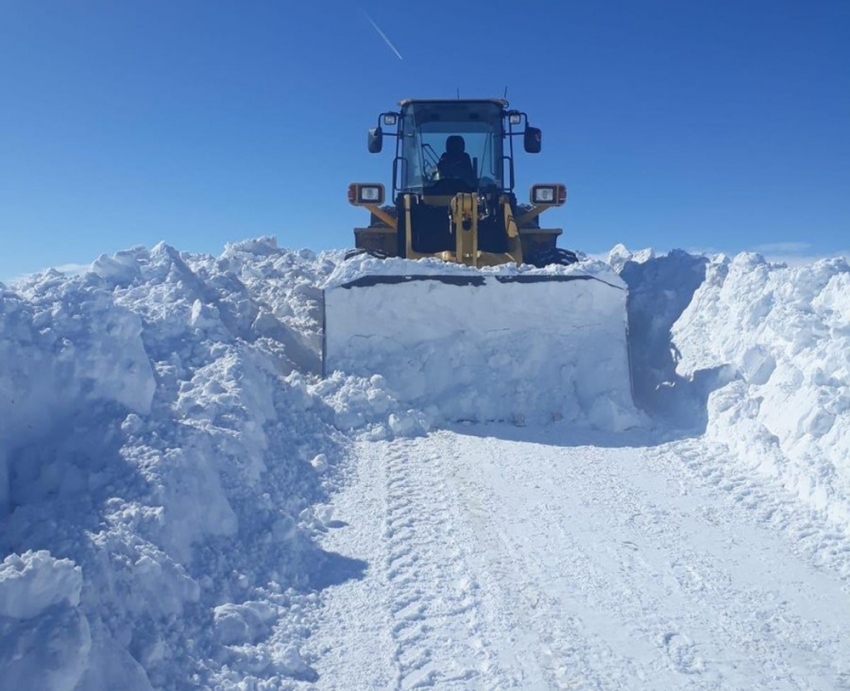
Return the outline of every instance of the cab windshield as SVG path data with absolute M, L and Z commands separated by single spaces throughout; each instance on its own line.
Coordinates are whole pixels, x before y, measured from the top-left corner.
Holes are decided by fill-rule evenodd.
M 401 130 L 402 184 L 405 191 L 427 192 L 431 188 L 445 186 L 447 180 L 460 181 L 456 184 L 475 189 L 494 186 L 503 189 L 503 137 L 502 109 L 498 104 L 486 102 L 477 103 L 444 101 L 405 104 L 402 113 Z

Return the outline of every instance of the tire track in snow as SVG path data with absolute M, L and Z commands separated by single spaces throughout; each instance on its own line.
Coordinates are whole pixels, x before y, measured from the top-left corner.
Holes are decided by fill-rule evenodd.
M 402 690 L 432 686 L 442 689 L 508 688 L 493 659 L 492 649 L 482 632 L 479 586 L 466 560 L 465 550 L 454 536 L 458 528 L 457 513 L 452 507 L 454 497 L 448 490 L 440 453 L 419 453 L 415 440 L 374 445 L 369 452 L 383 454 L 386 489 L 386 510 L 384 522 L 385 568 L 392 634 L 395 642 L 394 659 L 398 669 L 396 688 Z
M 656 448 L 652 455 L 664 466 L 676 472 L 669 459 L 673 457 L 717 493 L 727 495 L 741 510 L 741 517 L 785 533 L 791 550 L 815 566 L 825 568 L 838 575 L 844 582 L 844 591 L 850 595 L 850 535 L 800 505 L 784 488 L 778 480 L 760 475 L 747 474 L 732 458 L 732 452 L 726 447 L 715 442 L 688 439 Z M 707 510 L 704 515 L 707 521 L 716 524 L 720 519 Z
M 485 485 L 466 483 L 462 477 L 464 465 L 471 460 L 459 448 L 456 435 L 450 432 L 438 432 L 410 444 L 425 448 L 427 453 L 440 460 L 439 469 L 445 481 L 439 487 L 452 497 L 453 519 L 452 534 L 465 545 L 467 567 L 475 573 L 479 586 L 478 610 L 482 611 L 490 634 L 487 640 L 492 656 L 502 668 L 500 684 L 488 684 L 485 688 L 556 689 L 628 688 L 619 684 L 629 676 L 620 672 L 621 662 L 600 637 L 586 630 L 579 619 L 569 615 L 546 617 L 558 602 L 547 591 L 545 574 L 551 570 L 552 550 L 523 556 L 524 546 L 508 535 L 500 519 L 505 515 L 501 501 Z M 568 545 L 562 541 L 557 546 L 575 554 L 581 551 L 578 544 Z M 549 524 L 526 525 L 530 533 L 547 531 Z M 484 452 L 474 454 L 476 461 L 488 456 L 486 441 L 481 439 Z M 412 453 L 422 453 L 422 449 L 410 448 Z
M 719 450 L 694 439 L 651 447 L 614 448 L 566 445 L 539 433 L 540 442 L 522 441 L 515 428 L 472 428 L 467 432 L 437 431 L 424 438 L 356 444 L 358 478 L 345 499 L 350 526 L 336 533 L 350 536 L 342 552 L 369 561 L 368 577 L 339 587 L 344 629 L 357 635 L 335 654 L 339 668 L 325 676 L 319 688 L 574 689 L 815 689 L 850 688 L 850 627 L 840 544 L 830 560 L 797 551 L 795 546 L 820 534 L 793 505 L 784 507 L 771 490 L 731 470 L 712 471 L 729 460 L 711 456 Z M 338 632 L 330 614 L 321 628 Z
M 511 644 L 509 654 L 532 682 L 521 688 L 548 689 L 611 689 L 630 688 L 631 680 L 640 675 L 630 660 L 618 655 L 609 643 L 574 611 L 564 605 L 553 577 L 572 578 L 571 593 L 583 595 L 597 606 L 604 601 L 611 589 L 606 574 L 584 551 L 573 535 L 573 526 L 558 521 L 562 506 L 541 493 L 542 502 L 535 501 L 538 497 L 520 497 L 524 510 L 518 516 L 504 496 L 497 495 L 490 483 L 470 482 L 469 465 L 472 456 L 457 443 L 464 438 L 452 433 L 440 433 L 440 441 L 446 455 L 453 457 L 459 493 L 467 500 L 473 522 L 475 540 L 480 547 L 481 571 L 494 573 L 493 595 L 505 621 L 513 620 L 512 629 L 525 632 L 524 651 Z M 498 478 L 502 467 L 517 465 L 499 450 L 489 438 L 482 438 L 475 460 L 481 466 L 474 471 Z M 534 462 L 520 464 L 523 473 L 534 476 Z M 535 544 L 541 549 L 529 549 L 529 543 Z M 522 483 L 518 481 L 514 486 L 518 490 Z
M 849 610 L 834 575 L 820 574 L 793 557 L 777 535 L 740 521 L 728 496 L 714 498 L 696 483 L 687 497 L 665 491 L 669 484 L 693 481 L 686 474 L 661 472 L 646 450 L 563 447 L 445 434 L 443 441 L 457 461 L 462 496 L 475 497 L 470 513 L 482 516 L 475 532 L 494 562 L 513 562 L 513 571 L 505 570 L 505 587 L 523 596 L 511 604 L 514 616 L 539 637 L 541 665 L 547 670 L 550 688 L 686 688 L 708 689 L 745 688 L 831 688 L 847 675 L 841 663 L 848 651 L 843 613 Z M 723 521 L 712 527 L 703 520 L 704 510 L 714 511 Z M 677 448 L 668 448 L 660 454 L 671 463 Z

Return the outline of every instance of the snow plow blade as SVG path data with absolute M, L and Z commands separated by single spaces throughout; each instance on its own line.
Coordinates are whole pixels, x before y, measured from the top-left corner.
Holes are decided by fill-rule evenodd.
M 506 421 L 521 422 L 564 420 L 607 428 L 624 428 L 635 424 L 636 414 L 632 404 L 627 342 L 627 289 L 617 275 L 592 262 L 592 272 L 582 265 L 523 270 L 512 266 L 482 270 L 430 260 L 365 259 L 359 272 L 348 268 L 324 287 L 323 369 L 326 377 L 335 371 L 367 377 L 381 375 L 389 392 L 396 398 L 441 420 Z

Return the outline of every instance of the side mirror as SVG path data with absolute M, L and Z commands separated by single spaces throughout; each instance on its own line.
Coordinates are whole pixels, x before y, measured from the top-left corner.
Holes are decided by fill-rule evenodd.
M 538 128 L 527 126 L 524 133 L 524 148 L 526 152 L 535 154 L 541 152 L 542 134 L 541 130 Z
M 371 153 L 378 153 L 382 151 L 383 133 L 381 127 L 369 129 L 367 141 L 368 151 Z

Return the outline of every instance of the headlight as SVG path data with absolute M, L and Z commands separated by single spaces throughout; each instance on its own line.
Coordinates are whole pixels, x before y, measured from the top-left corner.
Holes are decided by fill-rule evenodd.
M 348 199 L 351 204 L 356 205 L 381 205 L 384 201 L 384 186 L 376 183 L 352 183 L 348 189 Z
M 368 202 L 378 202 L 381 196 L 381 192 L 380 188 L 371 186 L 365 187 L 361 187 L 360 193 L 360 197 L 361 201 Z
M 534 195 L 533 199 L 534 203 L 550 203 L 554 200 L 555 194 L 554 188 L 550 187 L 542 187 L 534 189 Z
M 530 201 L 536 205 L 553 205 L 557 206 L 563 204 L 566 200 L 566 186 L 559 184 L 538 184 L 531 187 Z

